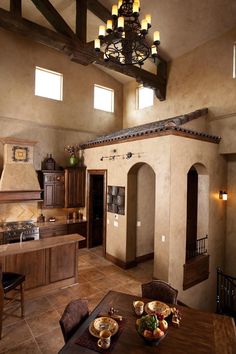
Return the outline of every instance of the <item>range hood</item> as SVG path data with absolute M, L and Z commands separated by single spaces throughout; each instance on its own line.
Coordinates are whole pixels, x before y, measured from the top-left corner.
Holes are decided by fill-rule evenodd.
M 0 203 L 25 201 L 37 201 L 41 200 L 41 190 L 33 163 L 33 153 L 34 145 L 38 142 L 7 137 L 8 138 L 0 138 L 0 141 L 3 145 L 3 169 L 0 181 Z

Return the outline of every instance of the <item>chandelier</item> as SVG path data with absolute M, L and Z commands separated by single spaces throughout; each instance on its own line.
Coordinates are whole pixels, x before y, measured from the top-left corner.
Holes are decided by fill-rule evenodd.
M 147 58 L 152 57 L 155 61 L 158 51 L 158 47 L 160 43 L 160 36 L 159 31 L 155 31 L 154 34 L 153 43 L 151 47 L 150 46 L 146 39 L 146 35 L 151 27 L 151 15 L 146 15 L 145 18 L 139 21 L 140 7 L 140 0 L 119 0 L 117 5 L 112 5 L 112 19 L 108 20 L 106 26 L 103 25 L 99 26 L 99 33 L 98 38 L 94 40 L 94 45 L 96 52 L 100 52 L 101 46 L 105 45 L 104 56 L 104 61 L 111 61 L 123 65 L 133 65 L 137 64 L 141 66 Z

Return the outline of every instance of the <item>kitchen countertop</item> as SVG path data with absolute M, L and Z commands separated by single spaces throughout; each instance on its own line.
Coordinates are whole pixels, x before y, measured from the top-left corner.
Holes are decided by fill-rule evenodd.
M 0 245 L 0 256 L 7 256 L 16 254 L 20 254 L 44 249 L 51 248 L 58 246 L 61 246 L 66 244 L 73 243 L 81 241 L 86 239 L 84 237 L 78 234 L 68 234 L 70 235 L 50 237 L 43 239 L 24 242 L 20 243 L 16 243 Z
M 76 224 L 85 222 L 88 220 L 84 220 L 75 219 L 77 220 L 70 219 L 72 220 L 57 220 L 54 222 L 44 221 L 46 222 L 37 222 L 34 224 L 40 228 L 46 227 L 50 227 L 62 225 L 72 224 Z

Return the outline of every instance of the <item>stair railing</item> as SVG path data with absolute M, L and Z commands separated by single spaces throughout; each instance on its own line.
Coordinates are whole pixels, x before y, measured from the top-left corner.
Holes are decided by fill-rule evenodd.
M 217 304 L 217 310 L 216 308 L 217 313 L 228 315 L 229 315 L 235 318 L 236 314 L 236 277 L 233 277 L 224 273 L 223 272 L 219 266 L 217 269 L 217 296 L 216 300 Z

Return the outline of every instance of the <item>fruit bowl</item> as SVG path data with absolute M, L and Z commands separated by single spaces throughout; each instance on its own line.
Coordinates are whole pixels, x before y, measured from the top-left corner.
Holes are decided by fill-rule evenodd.
M 164 320 L 163 316 L 158 319 L 158 316 L 154 314 L 150 315 L 143 316 L 139 319 L 136 320 L 136 328 L 139 335 L 147 342 L 154 345 L 158 345 L 161 340 L 164 339 L 167 333 L 168 325 L 167 321 Z

